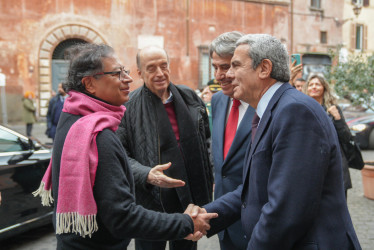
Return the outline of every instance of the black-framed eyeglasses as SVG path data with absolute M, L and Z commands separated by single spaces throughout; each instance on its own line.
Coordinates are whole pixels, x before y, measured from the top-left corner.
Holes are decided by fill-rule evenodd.
M 128 70 L 122 69 L 118 71 L 106 72 L 100 72 L 93 75 L 94 76 L 101 75 L 105 75 L 110 74 L 114 76 L 114 75 L 118 75 L 118 78 L 120 81 L 130 74 L 130 70 Z

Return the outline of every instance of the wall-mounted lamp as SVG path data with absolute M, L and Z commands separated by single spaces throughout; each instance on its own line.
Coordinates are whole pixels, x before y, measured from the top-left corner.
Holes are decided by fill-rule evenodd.
M 353 11 L 356 16 L 357 19 L 360 13 L 361 13 L 362 5 L 358 3 L 356 3 L 353 8 Z
M 360 14 L 362 9 L 362 5 L 358 3 L 355 3 L 353 7 L 353 11 L 357 19 Z M 337 19 L 339 18 L 334 18 L 334 22 L 335 21 L 337 26 L 341 26 L 342 25 L 346 22 L 355 19 L 353 18 L 346 19 L 342 20 Z

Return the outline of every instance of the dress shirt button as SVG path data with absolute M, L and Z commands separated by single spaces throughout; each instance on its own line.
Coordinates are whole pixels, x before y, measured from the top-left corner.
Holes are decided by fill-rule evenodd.
M 226 178 L 228 176 L 223 175 L 222 178 Z
M 242 207 L 243 209 L 246 208 L 246 203 L 244 203 L 246 202 L 242 203 Z
M 244 235 L 244 238 L 247 239 L 247 237 L 248 236 Z

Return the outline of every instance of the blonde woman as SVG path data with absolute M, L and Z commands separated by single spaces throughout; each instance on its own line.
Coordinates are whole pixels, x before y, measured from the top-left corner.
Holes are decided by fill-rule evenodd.
M 338 136 L 341 149 L 342 157 L 343 176 L 345 192 L 347 198 L 347 190 L 353 187 L 352 186 L 347 158 L 344 154 L 342 148 L 342 144 L 348 143 L 352 140 L 352 136 L 344 118 L 343 114 L 340 108 L 337 104 L 336 99 L 333 95 L 330 87 L 324 76 L 321 74 L 312 74 L 308 79 L 307 83 L 303 87 L 303 92 L 311 97 L 321 104 L 332 120 Z

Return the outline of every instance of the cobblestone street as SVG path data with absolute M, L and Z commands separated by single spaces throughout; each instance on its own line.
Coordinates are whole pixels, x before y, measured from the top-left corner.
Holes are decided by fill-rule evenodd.
M 370 250 L 374 249 L 374 200 L 369 200 L 363 196 L 363 192 L 361 172 L 357 170 L 351 169 L 350 170 L 352 180 L 353 188 L 348 191 L 348 205 L 352 220 L 363 250 Z M 27 250 L 54 249 L 56 248 L 56 241 L 53 232 L 49 229 L 43 229 L 45 233 L 40 233 L 35 230 L 13 238 L 7 241 L 7 249 Z M 209 239 L 204 238 L 198 242 L 199 249 L 210 250 L 219 250 L 219 245 L 217 235 Z M 33 135 L 44 143 L 49 143 L 53 142 L 44 135 L 45 127 L 45 123 L 41 123 L 34 125 Z M 374 151 L 363 151 L 363 156 L 365 161 L 374 161 Z M 23 125 L 18 125 L 8 126 L 23 134 L 25 131 L 25 126 Z M 133 250 L 135 249 L 134 245 L 132 241 L 128 249 Z

